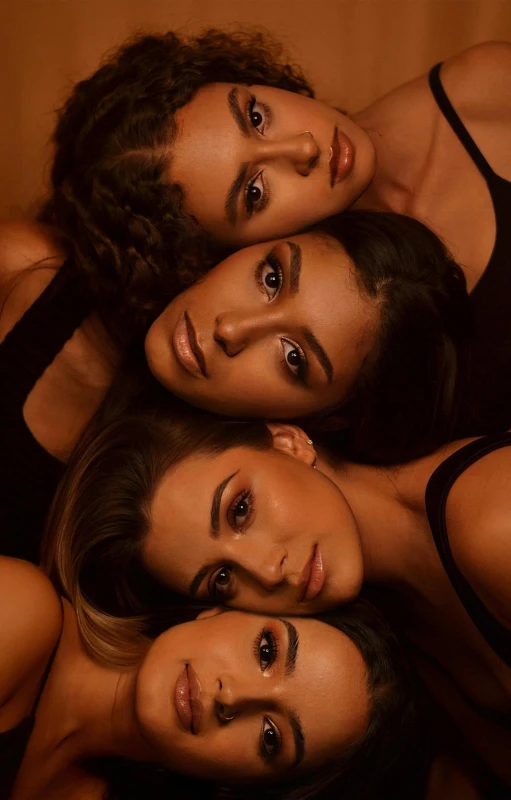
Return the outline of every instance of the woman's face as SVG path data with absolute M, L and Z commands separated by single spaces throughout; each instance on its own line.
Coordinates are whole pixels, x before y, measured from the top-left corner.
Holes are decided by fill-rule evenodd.
M 187 458 L 166 473 L 156 490 L 150 510 L 150 527 L 144 540 L 142 556 L 146 567 L 163 585 L 205 603 L 222 604 L 264 613 L 312 614 L 351 600 L 360 592 L 364 576 L 361 542 L 356 522 L 344 496 L 330 479 L 312 466 L 315 454 L 303 431 L 293 426 L 271 425 L 275 442 L 270 449 L 262 450 L 246 447 L 230 448 L 220 454 L 195 455 Z
M 145 348 L 149 365 L 156 378 L 173 393 L 191 403 L 218 413 L 285 418 L 304 416 L 334 407 L 346 396 L 375 340 L 380 315 L 376 303 L 360 292 L 350 260 L 341 246 L 333 238 L 307 233 L 285 240 L 251 246 L 229 257 L 196 283 L 173 300 L 151 327 L 146 338 Z
M 172 769 L 204 778 L 242 780 L 272 780 L 302 770 L 320 766 L 336 756 L 363 734 L 368 724 L 369 708 L 365 664 L 358 650 L 348 637 L 325 623 L 307 619 L 287 620 L 263 617 L 236 611 L 214 615 L 172 628 L 156 640 L 148 652 L 137 676 L 136 715 L 145 739 L 156 749 L 158 760 Z
M 352 205 L 372 180 L 375 167 L 375 152 L 368 134 L 345 115 L 333 107 L 291 92 L 264 86 L 250 86 L 219 83 L 205 86 L 176 115 L 178 133 L 172 147 L 169 170 L 169 179 L 181 185 L 185 193 L 185 207 L 214 239 L 234 248 L 295 233 Z

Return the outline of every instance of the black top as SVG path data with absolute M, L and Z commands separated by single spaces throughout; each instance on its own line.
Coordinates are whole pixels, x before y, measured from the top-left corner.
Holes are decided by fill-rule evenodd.
M 34 727 L 37 707 L 51 670 L 59 642 L 57 642 L 45 670 L 31 713 L 15 727 L 7 731 L 0 733 L 0 800 L 9 800 L 10 795 L 24 755 L 26 748 Z
M 47 512 L 64 468 L 62 464 L 38 443 L 26 425 L 23 415 L 23 408 L 30 391 L 81 323 L 91 308 L 91 296 L 80 278 L 75 274 L 67 261 L 43 292 L 8 334 L 0 345 L 0 475 L 1 499 L 0 554 L 38 562 L 39 545 Z
M 493 650 L 507 665 L 511 667 L 511 630 L 492 614 L 484 604 L 456 565 L 450 546 L 446 521 L 446 504 L 449 493 L 454 483 L 461 474 L 474 463 L 488 454 L 503 447 L 511 446 L 511 433 L 504 433 L 480 438 L 466 445 L 451 455 L 435 470 L 428 483 L 425 496 L 428 520 L 436 546 L 444 568 L 459 598 L 468 614 L 480 633 Z M 467 694 L 460 690 L 465 700 L 479 715 L 511 731 L 511 718 L 509 714 L 484 707 L 472 700 Z
M 494 172 L 468 132 L 448 99 L 440 80 L 440 64 L 436 64 L 429 74 L 429 84 L 434 98 L 444 116 L 486 181 L 494 209 L 496 224 L 496 238 L 492 254 L 484 272 L 471 294 L 475 326 L 475 336 L 471 348 L 467 408 L 462 410 L 457 435 L 498 432 L 511 426 L 511 283 L 511 182 L 504 179 Z

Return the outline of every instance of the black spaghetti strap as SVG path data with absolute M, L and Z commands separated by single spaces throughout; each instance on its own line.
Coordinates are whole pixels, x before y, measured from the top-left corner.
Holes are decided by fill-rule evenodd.
M 511 631 L 492 614 L 482 602 L 456 565 L 450 546 L 446 522 L 446 504 L 449 493 L 455 481 L 471 465 L 486 455 L 498 449 L 511 445 L 511 433 L 506 433 L 481 438 L 469 443 L 451 455 L 435 470 L 428 483 L 425 497 L 427 514 L 431 531 L 443 565 L 454 588 L 470 617 L 483 637 L 496 653 L 507 665 L 511 666 Z
M 498 177 L 491 167 L 462 122 L 447 96 L 440 79 L 440 71 L 442 64 L 441 61 L 431 69 L 429 75 L 429 85 L 432 93 L 442 113 L 471 157 L 486 181 L 490 181 L 496 177 Z

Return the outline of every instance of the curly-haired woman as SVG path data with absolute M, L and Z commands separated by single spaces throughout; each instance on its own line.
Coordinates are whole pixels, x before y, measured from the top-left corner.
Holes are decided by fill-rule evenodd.
M 508 220 L 511 209 L 511 166 L 509 143 L 511 128 L 511 44 L 482 43 L 456 56 L 351 116 L 316 100 L 302 75 L 285 61 L 277 47 L 259 34 L 231 35 L 215 31 L 187 41 L 171 34 L 142 38 L 126 46 L 88 80 L 80 83 L 62 112 L 55 137 L 56 153 L 51 195 L 45 216 L 75 242 L 84 264 L 100 264 L 102 295 L 115 284 L 118 296 L 139 310 L 163 301 L 165 282 L 196 274 L 191 259 L 205 268 L 217 246 L 227 249 L 288 235 L 349 207 L 396 211 L 419 218 L 447 243 L 456 261 L 463 267 L 473 299 L 478 335 L 473 347 L 469 400 L 480 417 L 480 431 L 511 425 L 511 374 L 508 368 L 511 352 L 508 308 L 511 298 Z

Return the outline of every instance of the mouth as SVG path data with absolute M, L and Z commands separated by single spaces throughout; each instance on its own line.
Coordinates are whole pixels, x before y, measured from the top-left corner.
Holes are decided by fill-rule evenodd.
M 307 602 L 313 600 L 321 591 L 324 585 L 325 579 L 325 573 L 321 554 L 318 545 L 315 544 L 311 557 L 303 569 L 300 580 L 301 591 L 299 602 Z
M 172 340 L 173 348 L 177 358 L 180 363 L 187 372 L 196 376 L 208 377 L 206 367 L 204 355 L 202 350 L 198 342 L 194 327 L 186 311 L 179 318 L 175 328 Z
M 350 139 L 335 126 L 331 147 L 329 163 L 330 167 L 330 183 L 332 188 L 349 175 L 352 169 L 354 160 L 354 148 Z
M 203 710 L 201 699 L 201 688 L 200 683 L 194 671 L 188 663 L 179 676 L 175 685 L 174 700 L 177 714 L 184 728 L 194 735 L 199 733 Z

